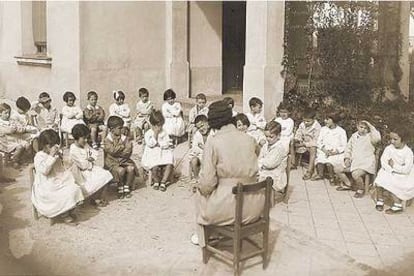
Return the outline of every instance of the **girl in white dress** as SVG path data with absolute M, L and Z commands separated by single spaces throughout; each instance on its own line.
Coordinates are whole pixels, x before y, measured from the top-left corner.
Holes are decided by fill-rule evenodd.
M 78 124 L 73 127 L 72 134 L 76 142 L 70 146 L 70 158 L 72 162 L 72 167 L 71 169 L 76 182 L 82 189 L 85 197 L 91 197 L 91 203 L 101 207 L 105 207 L 108 203 L 106 200 L 104 195 L 105 191 L 105 185 L 109 183 L 112 179 L 112 175 L 109 171 L 102 168 L 103 167 L 96 166 L 95 162 L 97 161 L 98 156 L 98 152 L 90 147 L 87 142 L 87 139 L 90 135 L 90 130 L 86 125 Z
M 176 97 L 176 93 L 171 89 L 169 89 L 164 92 L 163 98 L 165 102 L 162 106 L 162 114 L 165 119 L 165 123 L 164 128 L 167 133 L 173 139 L 175 146 L 177 143 L 179 138 L 185 134 L 185 124 L 182 115 L 182 108 L 180 103 L 175 101 Z
M 61 215 L 65 223 L 72 223 L 76 220 L 72 212 L 78 203 L 82 202 L 84 198 L 81 188 L 76 183 L 71 171 L 67 170 L 63 167 L 62 154 L 59 149 L 59 137 L 58 133 L 51 129 L 47 129 L 40 133 L 39 140 L 39 147 L 40 151 L 34 156 L 34 163 L 35 173 L 31 199 L 33 204 L 39 213 L 44 216 L 50 218 L 54 218 Z
M 113 95 L 114 99 L 116 102 L 110 105 L 109 110 L 109 116 L 117 116 L 123 119 L 124 123 L 124 127 L 130 128 L 131 120 L 130 109 L 128 105 L 129 104 L 124 103 L 125 99 L 125 95 L 123 91 L 113 91 Z M 124 134 L 128 131 L 124 129 L 123 133 Z
M 348 178 L 345 172 L 351 172 L 352 177 L 355 181 L 357 187 L 357 191 L 354 195 L 355 198 L 360 198 L 364 196 L 365 190 L 364 178 L 366 174 L 374 175 L 376 172 L 376 168 L 375 145 L 381 141 L 381 136 L 378 130 L 367 121 L 363 120 L 357 123 L 357 132 L 353 133 L 347 144 L 345 151 L 345 168 L 343 172 L 339 172 L 338 175 L 345 183 Z M 352 187 L 345 187 L 339 190 L 350 190 Z
M 63 107 L 62 112 L 61 131 L 68 133 L 71 133 L 73 126 L 77 124 L 84 124 L 83 117 L 83 112 L 80 107 L 76 106 L 75 104 L 76 98 L 73 92 L 67 91 L 69 92 L 65 92 L 63 96 L 63 100 L 66 102 L 66 106 Z
M 145 146 L 142 161 L 142 166 L 146 169 L 150 169 L 152 173 L 152 178 L 153 182 L 151 184 L 155 190 L 166 191 L 171 176 L 173 172 L 174 159 L 171 141 L 167 133 L 163 128 L 165 120 L 161 112 L 159 111 L 154 111 L 150 116 L 149 120 L 152 127 L 144 134 Z
M 374 182 L 377 187 L 377 197 L 376 208 L 378 211 L 382 211 L 384 207 L 384 199 L 383 194 L 385 189 L 386 190 L 391 193 L 393 198 L 393 204 L 390 208 L 386 210 L 386 214 L 393 214 L 403 212 L 402 200 L 409 200 L 414 198 L 414 180 L 413 157 L 413 152 L 406 144 L 407 139 L 409 138 L 405 129 L 395 129 L 390 134 L 390 140 L 391 144 L 386 147 L 381 157 L 381 167 Z
M 324 178 L 324 171 L 326 167 L 328 173 L 327 178 L 330 182 L 331 185 L 335 185 L 334 178 L 334 173 L 337 172 L 342 171 L 344 166 L 344 154 L 345 148 L 347 144 L 347 136 L 345 130 L 341 127 L 336 124 L 340 119 L 338 115 L 334 113 L 330 113 L 325 118 L 325 126 L 321 128 L 320 134 L 319 134 L 317 142 L 317 151 L 315 163 L 316 163 L 317 174 L 310 179 L 315 180 L 319 180 Z

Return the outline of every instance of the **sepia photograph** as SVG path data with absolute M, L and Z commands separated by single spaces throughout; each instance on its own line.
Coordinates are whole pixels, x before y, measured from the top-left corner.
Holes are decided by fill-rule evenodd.
M 0 276 L 31 275 L 93 276 L 98 275 L 188 275 L 192 276 L 269 275 L 355 276 L 414 275 L 414 107 L 414 1 L 318 1 L 258 0 L 236 1 L 186 1 L 162 0 L 134 1 L 52 0 L 48 1 L 0 0 Z

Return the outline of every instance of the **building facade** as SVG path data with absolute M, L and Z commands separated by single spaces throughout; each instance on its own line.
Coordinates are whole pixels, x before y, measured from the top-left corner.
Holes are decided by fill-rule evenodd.
M 249 97 L 256 96 L 263 99 L 265 116 L 269 118 L 273 116 L 275 107 L 283 97 L 283 81 L 280 74 L 282 69 L 284 20 L 284 2 L 207 2 L 203 1 L 183 2 L 63 2 L 0 2 L 0 95 L 13 100 L 22 94 L 34 101 L 40 92 L 46 91 L 51 94 L 54 104 L 60 109 L 63 105 L 62 94 L 69 89 L 78 96 L 81 107 L 86 106 L 86 93 L 90 90 L 98 91 L 101 105 L 106 108 L 112 103 L 112 90 L 119 89 L 126 92 L 126 102 L 133 106 L 138 98 L 137 88 L 144 87 L 149 89 L 151 98 L 157 105 L 161 104 L 163 91 L 170 87 L 176 91 L 178 100 L 187 99 L 201 92 L 214 98 L 227 93 L 242 94 L 243 108 L 247 112 Z

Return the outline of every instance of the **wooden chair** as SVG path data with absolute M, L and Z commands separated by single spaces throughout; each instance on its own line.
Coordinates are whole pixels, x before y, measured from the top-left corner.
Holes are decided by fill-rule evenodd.
M 269 212 L 271 204 L 272 187 L 273 181 L 269 176 L 266 180 L 254 184 L 244 185 L 238 182 L 237 186 L 233 187 L 232 192 L 235 196 L 236 200 L 235 215 L 235 222 L 231 225 L 223 226 L 207 225 L 203 226 L 206 246 L 202 248 L 203 258 L 203 263 L 207 263 L 210 255 L 213 254 L 220 256 L 225 260 L 232 263 L 234 272 L 234 275 L 240 275 L 240 262 L 244 261 L 253 257 L 261 255 L 263 263 L 263 269 L 267 268 L 268 260 L 269 221 Z M 242 224 L 243 199 L 245 194 L 259 192 L 264 190 L 265 196 L 264 208 L 260 217 L 257 221 L 247 224 Z M 233 241 L 233 252 L 231 253 L 219 249 L 217 245 L 219 245 L 221 241 L 215 242 L 209 241 L 209 237 L 215 234 L 224 237 Z M 244 239 L 256 248 L 256 250 L 247 254 L 242 254 L 242 243 Z M 263 242 L 261 246 L 248 237 L 262 232 Z
M 65 148 L 69 148 L 69 140 L 74 138 L 72 136 L 70 133 L 62 131 L 61 129 L 61 125 L 63 116 L 63 114 L 59 114 L 59 136 L 61 140 L 61 146 L 64 146 Z

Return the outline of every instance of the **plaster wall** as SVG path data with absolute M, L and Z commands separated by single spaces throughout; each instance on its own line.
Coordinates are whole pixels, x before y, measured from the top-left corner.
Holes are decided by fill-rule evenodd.
M 133 111 L 138 98 L 138 90 L 141 86 L 149 89 L 151 102 L 152 100 L 158 109 L 162 101 L 162 94 L 165 89 L 166 70 L 165 61 L 166 56 L 165 11 L 165 2 L 80 2 L 80 69 L 82 105 L 86 106 L 86 95 L 89 90 L 95 90 L 99 96 L 99 102 L 106 110 L 113 101 L 112 90 L 123 90 L 126 95 L 126 102 Z
M 194 96 L 199 93 L 204 93 L 207 95 L 222 95 L 222 2 L 193 1 L 189 3 L 189 34 L 190 79 L 190 85 L 191 95 Z
M 32 100 L 36 100 L 40 92 L 45 91 L 51 95 L 52 103 L 59 109 L 65 105 L 62 99 L 64 91 L 70 90 L 79 96 L 79 26 L 79 2 L 54 2 L 47 2 L 47 40 L 48 56 L 52 57 L 52 67 L 37 67 L 17 64 L 15 57 L 25 54 L 34 54 L 35 50 L 31 30 L 31 2 L 0 2 L 0 96 L 13 100 L 23 95 Z

